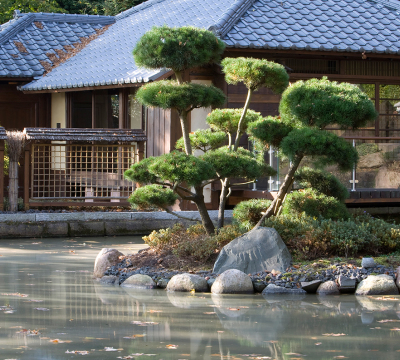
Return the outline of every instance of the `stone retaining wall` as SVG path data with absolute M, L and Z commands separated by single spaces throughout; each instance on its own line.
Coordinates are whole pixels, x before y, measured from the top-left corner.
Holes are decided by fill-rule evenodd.
M 170 214 L 163 212 L 75 212 L 73 213 L 30 213 L 0 214 L 0 239 L 8 238 L 53 237 L 94 236 L 142 235 L 147 235 L 152 231 L 172 226 L 177 223 L 182 223 L 186 226 L 195 223 L 187 220 L 180 219 Z M 193 211 L 180 211 L 179 215 L 200 220 L 199 212 Z M 228 209 L 225 213 L 226 221 L 229 223 L 232 218 L 232 211 Z M 213 221 L 217 221 L 218 211 L 208 211 Z

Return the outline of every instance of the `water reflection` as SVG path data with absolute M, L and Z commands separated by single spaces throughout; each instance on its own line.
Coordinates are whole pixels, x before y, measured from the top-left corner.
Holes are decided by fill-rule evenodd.
M 145 354 L 155 354 L 156 359 L 274 359 L 278 360 L 299 359 L 397 359 L 400 351 L 400 297 L 318 296 L 314 295 L 298 296 L 220 295 L 183 293 L 169 293 L 163 290 L 140 290 L 100 284 L 92 280 L 91 273 L 95 256 L 101 247 L 113 245 L 123 252 L 136 251 L 142 246 L 141 240 L 131 238 L 101 239 L 104 243 L 87 239 L 44 240 L 41 244 L 32 244 L 38 240 L 0 243 L 0 342 L 0 359 L 69 359 L 81 355 L 72 351 L 88 351 L 87 359 L 110 359 L 149 358 Z

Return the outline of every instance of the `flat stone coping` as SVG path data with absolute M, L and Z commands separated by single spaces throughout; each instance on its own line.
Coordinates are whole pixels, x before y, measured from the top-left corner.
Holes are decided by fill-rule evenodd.
M 159 211 L 161 212 L 84 212 L 62 213 L 28 213 L 0 214 L 0 222 L 14 222 L 18 223 L 37 222 L 88 221 L 120 220 L 183 220 L 171 214 Z M 201 220 L 199 213 L 196 211 L 178 211 L 178 215 L 198 220 Z M 212 220 L 217 220 L 218 216 L 218 210 L 210 210 L 208 212 Z M 233 210 L 225 210 L 225 218 L 232 218 Z

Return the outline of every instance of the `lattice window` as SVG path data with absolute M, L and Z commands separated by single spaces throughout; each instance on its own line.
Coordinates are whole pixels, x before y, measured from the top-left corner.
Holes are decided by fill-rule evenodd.
M 134 163 L 137 152 L 137 145 L 90 145 L 55 143 L 51 144 L 32 144 L 31 189 L 31 199 L 79 199 L 88 202 L 98 199 L 116 201 L 120 199 L 126 200 L 135 188 L 133 183 L 124 179 L 124 173 Z

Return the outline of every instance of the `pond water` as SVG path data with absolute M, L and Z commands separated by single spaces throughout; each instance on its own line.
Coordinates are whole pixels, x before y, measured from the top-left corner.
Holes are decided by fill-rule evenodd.
M 92 359 L 265 359 L 287 360 L 334 359 L 398 359 L 400 355 L 400 297 L 357 297 L 350 295 L 327 297 L 314 296 L 265 298 L 261 295 L 233 296 L 217 296 L 209 294 L 174 294 L 159 290 L 137 291 L 101 285 L 92 281 L 91 274 L 95 257 L 102 247 L 115 247 L 125 253 L 132 253 L 145 246 L 139 237 L 119 237 L 115 238 L 82 238 L 49 240 L 1 240 L 0 248 L 0 359 L 36 360 L 85 358 Z

